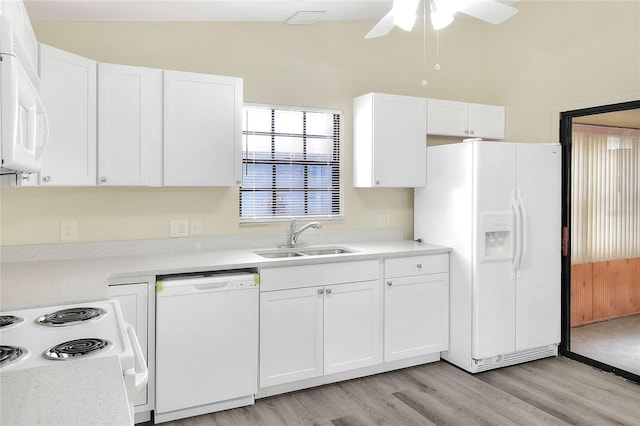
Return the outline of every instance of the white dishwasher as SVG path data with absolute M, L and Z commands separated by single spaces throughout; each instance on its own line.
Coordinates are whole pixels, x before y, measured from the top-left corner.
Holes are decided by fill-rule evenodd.
M 156 396 L 154 422 L 158 423 L 252 404 L 257 390 L 258 340 L 258 273 L 239 272 L 207 275 L 178 276 L 161 279 L 157 282 L 156 317 Z

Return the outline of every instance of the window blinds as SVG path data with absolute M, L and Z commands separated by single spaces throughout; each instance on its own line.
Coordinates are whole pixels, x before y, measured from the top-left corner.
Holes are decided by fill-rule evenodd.
M 334 111 L 297 109 L 267 106 L 245 106 L 243 113 L 243 179 L 240 191 L 239 213 L 241 222 L 299 218 L 317 218 L 328 219 L 341 217 L 340 164 L 340 112 Z
M 575 124 L 573 128 L 572 137 L 571 226 L 571 255 L 573 264 L 640 257 L 640 131 L 629 129 L 617 129 Z

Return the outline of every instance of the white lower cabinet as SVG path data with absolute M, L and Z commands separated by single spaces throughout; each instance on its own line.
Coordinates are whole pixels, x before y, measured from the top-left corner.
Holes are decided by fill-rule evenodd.
M 374 365 L 382 362 L 382 311 L 378 261 L 364 261 L 350 263 L 315 265 L 306 267 L 275 268 L 261 272 L 261 288 L 277 288 L 279 283 L 273 283 L 272 279 L 279 279 L 285 290 L 262 291 L 260 302 L 260 387 L 263 388 Z M 289 289 L 291 283 L 311 284 L 325 276 L 332 284 Z M 362 278 L 362 281 L 346 282 L 346 276 Z M 345 276 L 339 273 L 345 270 Z
M 264 387 L 321 376 L 323 372 L 323 302 L 322 287 L 311 287 L 286 290 L 265 292 L 260 294 L 260 386 Z
M 379 280 L 361 282 L 328 286 L 324 290 L 324 374 L 332 374 L 382 363 L 382 310 Z
M 149 372 L 149 382 L 136 398 L 134 411 L 136 423 L 150 420 L 150 413 L 153 409 L 154 399 L 154 386 L 153 371 L 155 352 L 155 297 L 154 277 L 141 277 L 141 279 L 124 282 L 109 282 L 109 297 L 118 301 L 125 321 L 133 326 L 139 341 Z
M 384 322 L 384 361 L 389 362 L 448 350 L 449 285 L 448 264 L 448 254 L 432 256 L 416 256 L 385 260 Z

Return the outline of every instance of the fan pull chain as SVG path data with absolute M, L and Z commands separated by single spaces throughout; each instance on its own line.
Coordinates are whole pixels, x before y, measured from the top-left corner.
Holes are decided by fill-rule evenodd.
M 438 71 L 442 68 L 441 67 L 439 63 L 439 31 L 436 31 L 436 63 L 434 67 L 435 70 Z
M 426 0 L 423 4 L 423 65 L 426 72 L 427 65 L 427 24 L 426 26 L 427 18 L 426 20 L 427 13 L 427 9 Z M 421 80 L 421 86 L 427 86 L 428 83 L 426 79 Z

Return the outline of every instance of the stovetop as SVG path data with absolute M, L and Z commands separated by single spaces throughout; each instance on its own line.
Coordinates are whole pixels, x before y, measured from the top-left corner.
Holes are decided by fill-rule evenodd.
M 72 362 L 83 358 L 117 355 L 124 370 L 134 367 L 135 359 L 118 301 L 108 300 L 80 304 L 51 306 L 6 312 L 0 312 L 0 359 L 5 358 L 0 367 L 0 372 L 49 365 L 58 362 Z

